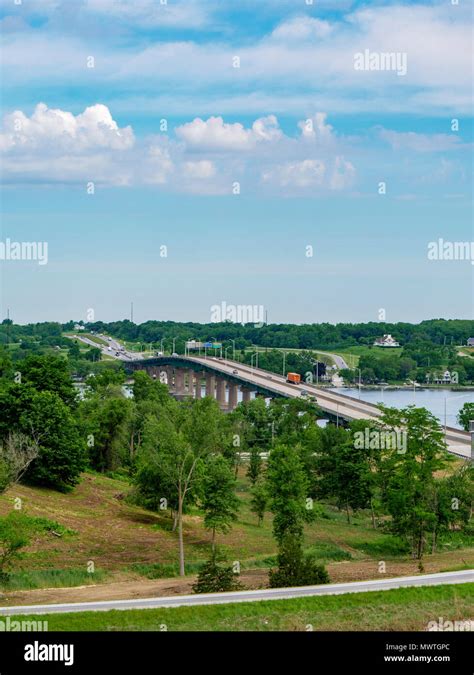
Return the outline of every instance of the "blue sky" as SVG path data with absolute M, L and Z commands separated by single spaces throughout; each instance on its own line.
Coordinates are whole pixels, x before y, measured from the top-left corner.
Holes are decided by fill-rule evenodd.
M 97 320 L 125 319 L 134 300 L 136 320 L 159 319 L 210 321 L 210 307 L 216 303 L 264 305 L 270 322 L 371 321 L 384 309 L 388 321 L 416 321 L 433 317 L 472 318 L 472 261 L 427 260 L 427 243 L 442 238 L 447 241 L 472 241 L 472 82 L 470 16 L 467 4 L 322 1 L 249 1 L 177 0 L 21 0 L 0 0 L 2 40 L 2 241 L 48 241 L 48 265 L 30 261 L 1 261 L 1 313 L 20 321 L 84 319 L 91 308 Z M 390 69 L 355 69 L 355 54 L 393 54 Z M 167 246 L 167 258 L 159 256 L 161 246 Z

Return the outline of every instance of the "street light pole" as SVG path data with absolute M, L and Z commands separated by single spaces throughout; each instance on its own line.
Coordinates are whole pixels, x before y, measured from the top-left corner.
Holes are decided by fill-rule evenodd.
M 282 373 L 284 377 L 285 375 L 285 369 L 286 357 L 286 353 L 287 352 L 283 351 L 283 369 Z
M 362 369 L 358 368 L 359 374 L 359 401 L 361 398 L 361 370 Z

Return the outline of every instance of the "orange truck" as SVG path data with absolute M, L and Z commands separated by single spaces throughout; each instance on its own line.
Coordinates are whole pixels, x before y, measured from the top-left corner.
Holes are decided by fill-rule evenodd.
M 301 376 L 297 373 L 288 372 L 287 375 L 286 381 L 289 383 L 296 384 L 300 384 L 301 380 Z

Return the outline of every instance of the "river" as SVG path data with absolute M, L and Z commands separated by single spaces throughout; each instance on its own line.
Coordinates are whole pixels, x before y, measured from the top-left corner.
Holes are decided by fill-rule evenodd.
M 431 411 L 444 425 L 446 420 L 447 425 L 456 428 L 461 428 L 457 420 L 457 414 L 466 401 L 474 404 L 474 390 L 462 392 L 443 389 L 418 388 L 414 391 L 406 389 L 361 389 L 360 399 L 375 404 L 382 403 L 399 409 L 414 404 L 418 407 L 424 407 Z M 358 388 L 334 388 L 330 390 L 358 398 L 359 394 Z

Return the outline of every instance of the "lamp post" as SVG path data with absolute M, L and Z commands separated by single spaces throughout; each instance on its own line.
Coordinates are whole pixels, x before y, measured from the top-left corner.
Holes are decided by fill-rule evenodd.
M 362 369 L 358 368 L 359 376 L 358 384 L 359 392 L 359 401 L 361 398 L 361 370 Z
M 175 347 L 176 339 L 177 338 L 173 338 L 172 340 L 173 350 L 172 352 L 173 354 L 176 353 Z
M 251 355 L 251 370 L 253 370 L 253 360 L 255 356 L 256 358 L 256 368 L 258 368 L 258 351 L 255 352 L 255 353 Z
M 282 373 L 284 377 L 285 376 L 285 372 L 286 356 L 287 352 L 283 351 L 283 369 Z
M 233 345 L 233 359 L 235 362 L 235 339 L 229 339 L 230 343 L 231 341 Z
M 230 348 L 231 350 L 231 346 L 229 346 L 224 349 L 224 358 L 226 362 L 227 360 L 227 352 Z

